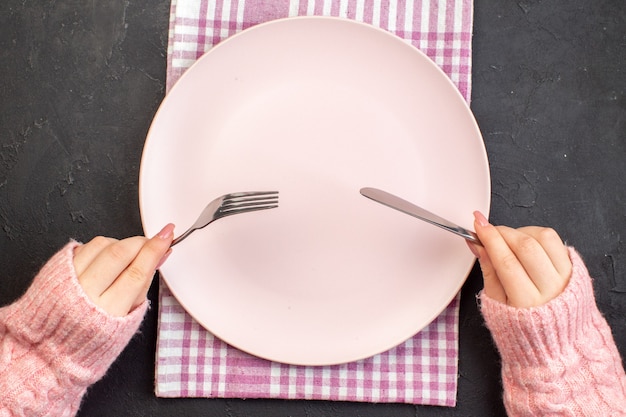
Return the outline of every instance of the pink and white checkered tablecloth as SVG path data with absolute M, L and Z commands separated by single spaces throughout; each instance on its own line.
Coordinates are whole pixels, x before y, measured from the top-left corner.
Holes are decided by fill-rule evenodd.
M 172 295 L 165 283 L 160 281 L 159 322 L 157 346 L 155 393 L 160 397 L 272 398 L 375 402 L 397 402 L 449 406 L 456 404 L 458 361 L 458 329 L 459 295 L 455 298 L 440 316 L 418 334 L 395 348 L 367 359 L 340 365 L 317 367 L 294 366 L 267 361 L 239 351 L 215 337 L 191 318 Z M 369 23 L 387 30 L 410 42 L 434 60 L 454 82 L 469 103 L 471 86 L 471 47 L 473 0 L 172 0 L 171 6 L 167 74 L 168 91 L 186 69 L 211 47 L 227 37 L 256 24 L 283 17 L 302 15 L 323 15 L 343 17 Z

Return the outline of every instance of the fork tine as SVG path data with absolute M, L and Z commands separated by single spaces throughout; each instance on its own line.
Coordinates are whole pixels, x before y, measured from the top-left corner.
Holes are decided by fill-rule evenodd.
M 278 207 L 278 204 L 271 204 L 269 205 L 253 205 L 230 208 L 230 209 L 220 211 L 220 215 L 224 216 L 228 215 L 244 213 L 254 211 L 270 209 Z
M 227 199 L 223 200 L 222 205 L 232 205 L 246 203 L 252 203 L 268 201 L 278 201 L 278 195 L 273 196 L 265 196 L 251 197 L 231 199 Z
M 250 207 L 260 207 L 270 205 L 278 205 L 278 200 L 263 200 L 265 201 L 251 202 L 245 202 L 233 204 L 228 204 L 220 206 L 220 211 L 230 211 Z
M 276 198 L 279 193 L 278 191 L 261 191 L 259 192 L 241 192 L 226 194 L 224 197 L 225 200 L 237 199 L 241 198 L 250 197 L 265 196 L 276 195 Z

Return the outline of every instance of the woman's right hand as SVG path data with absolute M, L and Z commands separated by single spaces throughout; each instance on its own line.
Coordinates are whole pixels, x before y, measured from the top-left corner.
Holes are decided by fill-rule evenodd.
M 74 265 L 80 285 L 92 302 L 113 316 L 125 316 L 144 301 L 156 270 L 163 264 L 171 251 L 170 247 L 173 239 L 174 225 L 168 224 L 157 235 L 150 239 L 140 236 L 119 240 L 100 236 L 83 245 L 76 247 L 74 251 Z
M 569 282 L 572 270 L 572 265 L 568 250 L 557 233 L 553 229 L 533 226 L 516 229 L 504 226 L 492 226 L 483 214 L 475 212 L 475 230 L 483 246 L 470 243 L 472 251 L 478 257 L 484 280 L 484 292 L 488 297 L 514 307 L 528 308 L 542 305 L 560 295 Z

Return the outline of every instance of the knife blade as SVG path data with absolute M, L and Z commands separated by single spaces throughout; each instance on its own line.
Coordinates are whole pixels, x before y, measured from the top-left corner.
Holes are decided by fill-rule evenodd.
M 364 196 L 379 203 L 407 214 L 460 236 L 469 241 L 475 244 L 482 245 L 476 234 L 472 231 L 468 230 L 429 211 L 397 196 L 377 188 L 365 187 L 359 191 Z

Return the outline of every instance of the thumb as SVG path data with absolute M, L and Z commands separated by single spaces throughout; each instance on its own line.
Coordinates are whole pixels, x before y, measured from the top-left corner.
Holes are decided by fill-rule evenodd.
M 483 274 L 484 292 L 487 296 L 506 305 L 508 298 L 495 269 L 487 252 L 484 247 L 475 245 L 475 250 L 477 251 L 479 263 Z

